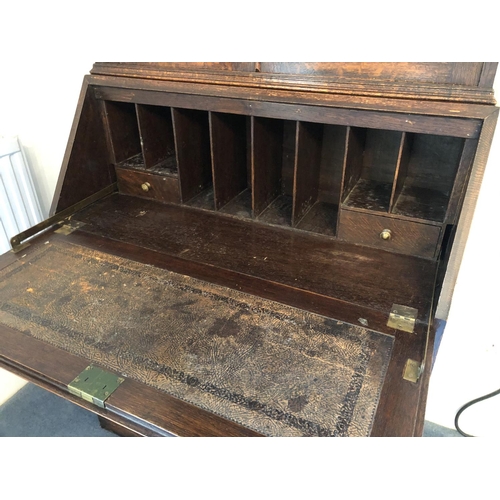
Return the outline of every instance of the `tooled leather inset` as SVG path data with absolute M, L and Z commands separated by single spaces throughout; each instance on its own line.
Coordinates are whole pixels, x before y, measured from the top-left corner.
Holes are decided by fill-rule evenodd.
M 61 348 L 267 435 L 278 436 L 367 436 L 370 432 L 393 343 L 392 337 L 164 270 L 80 247 L 57 242 L 46 246 L 0 272 L 0 322 Z

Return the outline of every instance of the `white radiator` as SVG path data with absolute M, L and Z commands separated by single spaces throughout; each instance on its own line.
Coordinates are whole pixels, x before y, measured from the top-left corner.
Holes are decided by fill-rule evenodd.
M 17 139 L 13 137 L 0 138 L 0 255 L 10 250 L 10 238 L 15 235 L 39 223 L 42 219 L 42 215 L 30 173 Z

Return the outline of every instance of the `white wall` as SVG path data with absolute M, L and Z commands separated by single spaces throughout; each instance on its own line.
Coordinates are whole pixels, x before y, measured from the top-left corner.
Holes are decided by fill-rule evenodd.
M 93 62 L 84 60 L 69 60 L 58 66 L 47 59 L 32 61 L 28 64 L 22 59 L 12 61 L 1 71 L 8 71 L 9 77 L 0 78 L 0 136 L 18 135 L 21 145 L 32 168 L 33 180 L 38 189 L 42 211 L 47 217 L 74 115 L 83 77 L 91 69 Z
M 500 388 L 500 321 L 497 315 L 500 309 L 498 285 L 500 281 L 500 260 L 498 227 L 500 172 L 500 121 L 494 138 L 456 285 L 444 335 L 431 378 L 426 418 L 442 425 L 453 428 L 455 414 L 460 407 L 469 401 Z M 477 435 L 500 436 L 500 395 L 467 409 L 460 418 L 460 427 L 467 433 Z M 498 74 L 494 85 L 496 98 L 500 102 L 500 74 Z
M 498 187 L 500 183 L 500 127 L 495 137 L 455 292 L 447 327 L 431 381 L 428 404 L 427 419 L 452 428 L 454 415 L 459 406 L 473 398 L 500 387 L 500 379 L 498 375 L 500 334 L 496 315 L 499 277 L 499 264 L 495 216 L 498 212 Z M 38 187 L 43 212 L 47 215 L 55 187 L 74 114 L 83 76 L 89 71 L 93 63 L 90 59 L 77 57 L 64 60 L 62 64 L 48 58 L 26 64 L 24 60 L 11 61 L 9 67 L 10 78 L 0 78 L 0 135 L 18 135 L 33 170 L 34 181 Z M 492 412 L 470 410 L 463 418 L 463 425 L 471 432 L 482 433 L 482 421 Z M 500 96 L 499 76 L 496 83 L 496 95 Z M 0 377 L 0 393 L 2 384 L 6 384 Z

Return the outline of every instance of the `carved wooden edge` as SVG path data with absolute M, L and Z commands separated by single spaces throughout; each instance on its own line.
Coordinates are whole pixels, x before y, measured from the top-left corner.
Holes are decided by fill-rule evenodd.
M 450 256 L 447 265 L 446 272 L 442 286 L 436 313 L 437 318 L 445 320 L 447 319 L 453 295 L 454 290 L 463 256 L 480 190 L 499 113 L 499 109 L 497 107 L 484 122 L 480 135 L 475 158 L 473 164 L 467 189 L 462 205 L 461 213 L 457 227 Z
M 184 69 L 174 70 L 132 63 L 95 63 L 91 71 L 92 75 L 192 83 L 248 88 L 257 88 L 278 91 L 301 91 L 309 93 L 336 94 L 351 96 L 383 97 L 484 104 L 496 104 L 492 84 L 496 69 L 493 62 L 483 67 L 480 79 L 480 86 L 458 85 L 401 81 L 378 80 L 366 78 L 349 78 L 318 75 L 302 75 L 278 73 L 270 73 L 201 69 L 194 64 L 192 71 Z
M 422 437 L 424 429 L 425 419 L 425 414 L 430 380 L 432 373 L 435 338 L 438 324 L 435 320 L 429 331 L 429 337 L 426 355 L 424 360 L 425 364 L 425 368 L 420 380 L 420 387 L 418 407 L 413 434 L 414 437 Z
M 139 433 L 110 420 L 102 415 L 98 415 L 99 425 L 100 423 L 101 428 L 122 437 L 143 437 L 143 435 Z
M 298 89 L 290 90 L 272 90 L 261 88 L 242 87 L 212 83 L 185 82 L 125 77 L 121 76 L 107 76 L 94 74 L 89 76 L 88 83 L 93 86 L 110 88 L 118 90 L 144 90 L 176 94 L 186 94 L 194 97 L 201 96 L 208 96 L 235 100 L 260 101 L 267 103 L 284 103 L 350 109 L 364 111 L 378 111 L 416 114 L 454 118 L 469 118 L 482 120 L 490 114 L 493 106 L 489 104 L 480 103 L 445 102 L 410 99 L 395 99 L 386 97 L 316 93 L 309 92 Z
M 257 116 L 279 119 L 358 127 L 380 128 L 415 133 L 433 133 L 457 137 L 478 138 L 482 123 L 480 119 L 472 119 L 461 116 L 459 110 L 453 109 L 443 117 L 435 110 L 422 113 L 414 109 L 391 109 L 387 107 L 368 110 L 351 102 L 344 106 L 334 106 L 330 103 L 297 99 L 296 95 L 288 97 L 275 96 L 271 101 L 264 91 L 258 99 L 251 95 L 242 95 L 230 89 L 222 95 L 212 87 L 197 90 L 179 83 L 121 79 L 91 86 L 96 99 L 158 106 L 163 106 Z M 484 112 L 486 107 L 489 114 L 493 108 L 482 106 Z

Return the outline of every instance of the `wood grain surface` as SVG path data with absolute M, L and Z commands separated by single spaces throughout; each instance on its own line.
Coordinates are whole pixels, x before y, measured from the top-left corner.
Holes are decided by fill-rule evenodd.
M 282 121 L 256 117 L 252 117 L 252 180 L 253 211 L 256 216 L 260 215 L 263 211 L 274 199 L 282 193 L 283 141 L 284 125 Z
M 151 201 L 115 194 L 79 214 L 77 220 L 85 222 L 84 231 L 118 240 L 220 269 L 225 269 L 306 290 L 388 313 L 394 302 L 410 305 L 422 311 L 424 322 L 433 286 L 435 263 L 419 258 L 351 245 L 315 234 L 267 226 L 214 213 L 175 205 L 162 205 Z M 401 284 L 400 275 L 405 275 L 405 282 Z M 379 286 L 382 279 L 385 283 L 384 289 Z
M 427 258 L 434 258 L 441 230 L 439 227 L 375 215 L 344 209 L 342 208 L 340 218 L 339 237 L 343 240 L 353 243 L 361 244 Z M 386 229 L 391 230 L 391 240 L 385 240 L 380 237 L 381 232 Z
M 146 168 L 151 168 L 171 157 L 175 157 L 175 150 L 172 120 L 171 109 L 166 107 L 157 107 L 136 105 L 136 109 L 139 126 L 143 155 Z
M 236 87 L 253 87 L 277 90 L 300 90 L 312 93 L 335 94 L 354 96 L 384 96 L 394 98 L 418 98 L 422 100 L 494 103 L 492 87 L 497 63 L 335 63 L 305 63 L 257 62 L 253 63 L 195 63 L 184 63 L 95 63 L 91 73 L 95 75 L 101 75 L 170 81 L 203 83 L 207 82 Z
M 215 113 L 209 113 L 212 162 L 215 204 L 216 209 L 220 209 L 248 187 L 247 162 L 247 139 L 246 130 L 247 122 L 245 117 L 238 115 Z
M 124 168 L 117 167 L 116 170 L 119 191 L 123 193 L 155 200 L 166 203 L 180 203 L 179 181 L 177 176 L 173 176 L 140 172 Z M 149 184 L 147 192 L 142 187 L 142 185 L 147 183 Z
M 127 81 L 122 83 L 125 87 L 115 87 L 116 81 L 112 81 L 106 86 L 97 86 L 94 90 L 97 98 L 112 101 L 156 105 L 257 116 L 290 120 L 300 119 L 304 121 L 340 125 L 422 133 L 433 133 L 466 138 L 477 138 L 482 124 L 479 119 L 465 119 L 460 116 L 459 109 L 456 114 L 451 112 L 446 116 L 440 116 L 435 112 L 429 115 L 410 108 L 404 111 L 400 108 L 392 111 L 387 108 L 383 111 L 375 110 L 366 113 L 363 106 L 355 106 L 351 102 L 349 107 L 329 107 L 325 101 L 300 102 L 291 104 L 290 99 L 284 98 L 280 100 L 273 96 L 273 101 L 252 100 L 248 93 L 241 93 L 233 97 L 230 90 L 221 89 L 216 94 L 212 85 L 207 90 L 208 95 L 189 93 L 185 85 L 167 87 L 164 92 L 159 92 L 157 82 L 145 82 L 142 88 L 126 88 Z M 493 108 L 484 106 L 482 110 L 483 118 Z M 261 99 L 268 98 L 268 94 L 262 94 Z M 140 87 L 137 81 L 131 81 L 136 83 Z M 407 113 L 413 113 L 410 117 Z
M 107 187 L 116 180 L 110 159 L 111 159 L 104 124 L 104 114 L 103 103 L 96 100 L 93 92 L 89 90 L 85 80 L 68 142 L 55 192 L 50 214 L 63 210 Z M 87 168 L 82 168 L 83 164 Z
M 212 184 L 211 150 L 208 113 L 201 111 L 181 109 L 173 109 L 172 113 L 174 133 L 182 201 L 186 203 Z

